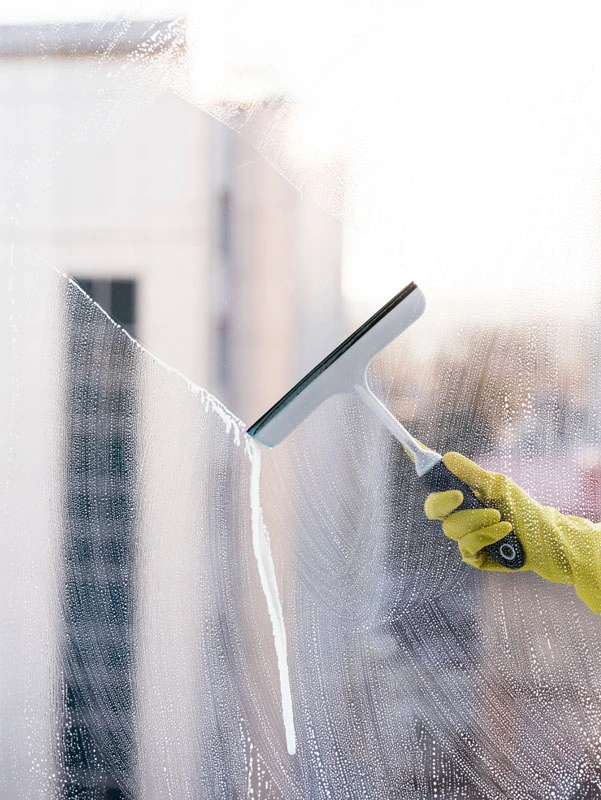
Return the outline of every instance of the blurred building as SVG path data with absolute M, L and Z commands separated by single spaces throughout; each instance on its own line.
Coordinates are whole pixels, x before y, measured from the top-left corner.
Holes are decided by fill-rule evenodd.
M 171 23 L 0 27 L 0 93 L 7 123 L 0 130 L 0 243 L 28 248 L 71 276 L 119 323 L 159 358 L 217 395 L 248 423 L 258 416 L 341 337 L 340 275 L 341 225 L 304 198 L 254 151 L 247 140 L 175 95 L 164 91 L 163 77 L 181 53 L 185 30 Z M 115 742 L 111 760 L 125 772 L 134 768 L 119 748 L 118 719 L 101 722 L 116 729 L 95 730 L 101 716 L 94 713 L 95 694 L 117 689 L 124 709 L 133 707 L 129 630 L 133 611 L 126 555 L 131 547 L 137 499 L 126 463 L 136 449 L 135 427 L 130 424 L 135 406 L 143 401 L 134 371 L 106 385 L 90 385 L 96 344 L 106 332 L 88 329 L 88 338 L 81 337 L 83 307 L 71 289 L 70 318 L 65 321 L 69 392 L 64 401 L 67 424 L 63 609 L 65 670 L 62 700 L 64 723 L 58 754 L 67 797 L 120 797 L 119 781 L 108 773 L 93 741 Z M 102 677 L 94 667 L 95 652 L 87 638 L 86 621 L 91 619 L 112 656 L 115 671 Z M 102 463 L 92 458 L 85 442 L 93 441 L 108 456 Z M 112 613 L 102 618 L 99 593 L 108 593 Z M 117 431 L 108 424 L 116 407 L 122 410 Z M 94 530 L 103 546 L 93 547 L 88 533 Z
M 242 418 L 251 417 L 288 387 L 294 377 L 337 341 L 340 331 L 341 224 L 298 193 L 255 152 L 246 139 L 167 90 L 165 77 L 181 54 L 185 32 L 180 24 L 132 22 L 125 24 L 0 27 L 0 91 L 6 116 L 12 122 L 0 131 L 1 162 L 0 241 L 27 246 L 69 274 L 85 280 L 131 281 L 136 299 L 136 337 L 160 359 L 218 395 Z

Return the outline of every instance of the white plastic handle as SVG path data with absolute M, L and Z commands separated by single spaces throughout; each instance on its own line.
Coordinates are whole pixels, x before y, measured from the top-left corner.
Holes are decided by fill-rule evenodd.
M 355 386 L 355 391 L 364 403 L 376 414 L 391 433 L 413 457 L 417 475 L 421 476 L 432 469 L 436 464 L 442 460 L 442 456 L 435 451 L 424 449 L 417 441 L 386 407 L 373 393 L 368 386 L 366 376 L 363 381 Z

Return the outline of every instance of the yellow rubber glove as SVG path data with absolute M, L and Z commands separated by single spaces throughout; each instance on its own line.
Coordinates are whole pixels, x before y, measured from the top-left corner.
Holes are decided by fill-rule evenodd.
M 457 542 L 463 561 L 482 570 L 513 571 L 499 564 L 487 555 L 483 548 L 501 539 L 513 529 L 525 550 L 525 563 L 521 570 L 529 570 L 552 582 L 574 584 L 578 596 L 596 613 L 601 612 L 601 526 L 585 519 L 562 514 L 555 509 L 541 506 L 505 475 L 488 472 L 459 453 L 446 453 L 443 459 L 445 466 L 469 487 L 486 507 L 482 509 L 454 511 L 464 502 L 462 492 L 455 490 L 430 494 L 425 503 L 425 513 L 429 519 L 442 521 L 444 534 Z

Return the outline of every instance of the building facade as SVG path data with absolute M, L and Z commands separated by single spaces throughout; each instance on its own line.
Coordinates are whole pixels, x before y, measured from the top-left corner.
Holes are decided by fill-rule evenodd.
M 182 27 L 168 23 L 135 23 L 125 30 L 116 24 L 0 28 L 0 98 L 11 123 L 0 129 L 0 145 L 6 157 L 0 160 L 0 243 L 28 250 L 69 275 L 116 321 L 159 359 L 219 396 L 238 416 L 251 423 L 339 338 L 341 327 L 340 278 L 341 232 L 339 223 L 301 196 L 236 133 L 166 89 L 164 79 L 184 47 Z M 62 725 L 54 751 L 63 794 L 73 798 L 119 798 L 135 770 L 117 718 L 94 712 L 105 691 L 119 694 L 121 712 L 135 704 L 131 631 L 135 613 L 133 544 L 141 501 L 131 470 L 137 451 L 135 413 L 145 403 L 129 348 L 99 353 L 99 343 L 111 339 L 110 322 L 97 313 L 89 320 L 80 290 L 69 284 L 64 337 L 66 380 L 62 407 L 65 429 L 64 535 L 61 562 L 62 627 L 57 645 L 63 656 L 60 697 Z M 111 743 L 110 763 L 119 765 L 118 774 L 112 774 L 94 743 Z M 109 651 L 112 670 L 100 670 Z M 309 313 L 319 297 L 319 314 Z

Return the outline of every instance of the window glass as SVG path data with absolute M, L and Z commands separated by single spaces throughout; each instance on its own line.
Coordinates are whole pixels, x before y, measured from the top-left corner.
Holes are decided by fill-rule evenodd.
M 587 4 L 536 9 L 509 1 L 501 12 L 471 4 L 313 3 L 294 9 L 262 0 L 257 5 L 229 2 L 130 19 L 35 18 L 0 26 L 0 90 L 8 121 L 0 130 L 0 231 L 5 280 L 0 295 L 2 576 L 0 590 L 0 796 L 14 798 L 377 798 L 589 798 L 601 793 L 601 582 L 599 176 L 601 70 L 597 11 Z M 370 391 L 420 442 L 442 455 L 455 450 L 476 463 L 470 485 L 493 514 L 466 532 L 475 516 L 430 520 L 423 509 L 431 489 L 390 429 L 396 425 L 358 385 L 365 375 L 358 342 L 327 370 L 323 400 L 307 415 L 310 394 L 296 394 L 290 435 L 270 450 L 248 435 L 246 429 L 369 316 L 414 279 L 427 300 L 422 316 L 398 319 L 366 370 Z M 526 569 L 499 571 L 466 547 L 502 518 L 526 550 Z

